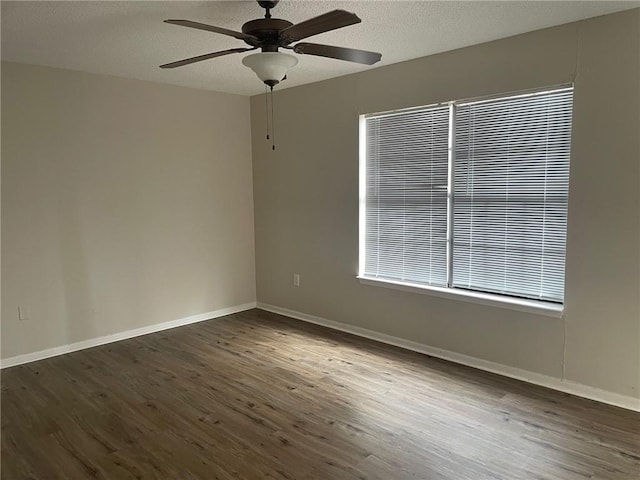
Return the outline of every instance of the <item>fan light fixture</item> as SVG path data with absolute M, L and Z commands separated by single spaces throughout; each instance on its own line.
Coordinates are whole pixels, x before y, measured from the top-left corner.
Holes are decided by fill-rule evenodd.
M 242 60 L 243 64 L 253 70 L 260 79 L 267 85 L 272 88 L 282 80 L 286 75 L 289 69 L 297 65 L 298 59 L 292 55 L 279 52 L 262 52 L 246 56 Z

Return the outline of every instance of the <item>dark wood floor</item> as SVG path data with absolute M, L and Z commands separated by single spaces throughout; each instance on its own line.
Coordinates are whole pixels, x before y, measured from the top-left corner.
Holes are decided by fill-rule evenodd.
M 258 310 L 119 342 L 2 371 L 2 479 L 307 479 L 336 480 L 373 479 L 387 480 L 418 479 L 482 480 L 487 479 L 640 479 L 640 414 L 593 402 L 317 327 Z

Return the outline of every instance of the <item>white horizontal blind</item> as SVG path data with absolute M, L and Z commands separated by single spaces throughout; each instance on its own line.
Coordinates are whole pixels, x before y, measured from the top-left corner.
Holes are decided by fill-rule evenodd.
M 367 117 L 365 121 L 366 140 L 365 245 L 364 276 L 416 283 L 441 286 L 446 286 L 446 250 L 449 107 L 443 106 L 396 114 Z
M 557 302 L 563 302 L 568 190 L 573 88 L 566 88 L 549 92 L 462 104 L 456 107 L 454 187 L 453 264 L 453 287 L 462 288 Z

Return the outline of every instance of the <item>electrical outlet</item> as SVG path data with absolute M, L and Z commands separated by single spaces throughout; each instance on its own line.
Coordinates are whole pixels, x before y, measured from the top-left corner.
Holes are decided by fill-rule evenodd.
M 22 321 L 30 319 L 29 318 L 29 314 L 28 307 L 24 306 L 19 306 L 18 309 L 18 319 Z
M 293 285 L 296 286 L 300 286 L 300 275 L 296 273 L 294 273 L 293 276 Z

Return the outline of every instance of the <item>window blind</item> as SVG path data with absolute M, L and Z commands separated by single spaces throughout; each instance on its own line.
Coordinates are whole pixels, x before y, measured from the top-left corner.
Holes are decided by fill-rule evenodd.
M 456 105 L 453 216 L 453 287 L 559 302 L 563 301 L 569 170 L 573 89 L 568 88 L 543 93 Z
M 364 276 L 373 277 L 439 286 L 446 286 L 447 270 L 447 199 L 449 106 L 443 106 L 416 111 L 369 117 L 365 119 L 366 148 L 365 237 Z

